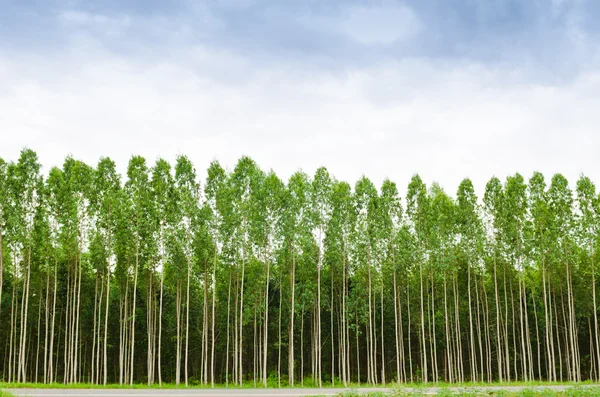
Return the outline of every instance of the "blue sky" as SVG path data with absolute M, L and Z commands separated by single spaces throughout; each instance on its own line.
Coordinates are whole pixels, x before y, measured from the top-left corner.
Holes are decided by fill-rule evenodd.
M 596 132 L 600 119 L 599 26 L 600 2 L 588 0 L 509 0 L 259 1 L 253 0 L 155 1 L 0 0 L 0 156 L 15 159 L 23 145 L 36 149 L 46 167 L 60 163 L 68 153 L 94 164 L 102 154 L 115 158 L 123 168 L 131 153 L 146 155 L 151 163 L 159 156 L 173 159 L 178 153 L 187 153 L 201 170 L 215 157 L 231 168 L 242 153 L 252 156 L 265 168 L 273 168 L 284 177 L 301 168 L 310 173 L 323 164 L 340 179 L 355 180 L 363 173 L 379 182 L 388 176 L 403 185 L 417 171 L 429 182 L 436 180 L 452 192 L 463 177 L 470 176 L 480 188 L 493 174 L 502 177 L 520 170 L 527 177 L 535 170 L 564 173 L 572 180 L 582 172 L 600 182 L 600 173 L 594 150 L 600 143 Z

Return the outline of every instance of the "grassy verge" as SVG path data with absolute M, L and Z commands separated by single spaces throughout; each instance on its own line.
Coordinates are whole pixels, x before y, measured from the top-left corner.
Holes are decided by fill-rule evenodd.
M 455 397 L 459 396 L 472 397 L 484 396 L 491 397 L 595 397 L 600 396 L 600 386 L 591 386 L 577 385 L 563 391 L 545 390 L 530 388 L 529 387 L 519 392 L 508 391 L 478 390 L 453 390 L 444 388 L 435 396 L 442 397 Z M 390 393 L 384 393 L 380 392 L 370 393 L 351 392 L 338 394 L 338 397 L 420 397 L 432 394 L 425 394 L 425 390 L 419 391 L 408 391 L 398 390 Z
M 434 383 L 406 383 L 400 384 L 390 383 L 386 385 L 374 385 L 351 383 L 346 386 L 336 381 L 335 386 L 330 383 L 323 383 L 323 388 L 342 388 L 349 389 L 372 388 L 411 389 L 422 389 L 434 387 L 441 388 L 466 387 L 486 387 L 509 386 L 523 386 L 528 387 L 557 385 L 586 387 L 595 386 L 600 388 L 600 385 L 587 381 L 577 383 L 573 382 L 550 382 L 537 381 L 533 382 L 500 382 L 484 383 L 476 382 L 454 383 L 451 384 L 442 382 Z M 137 383 L 133 385 L 121 385 L 117 384 L 99 385 L 87 383 L 72 383 L 68 384 L 58 383 L 49 384 L 37 383 L 16 383 L 0 382 L 0 389 L 5 388 L 32 388 L 55 389 L 157 389 L 161 388 L 166 389 L 173 389 L 177 388 L 186 389 L 202 389 L 211 388 L 211 385 L 191 384 L 187 387 L 183 384 L 177 385 L 173 383 L 165 383 L 161 386 L 154 384 L 149 386 L 144 383 Z M 229 384 L 228 388 L 237 389 L 241 388 L 258 389 L 263 388 L 262 383 L 255 386 L 254 382 L 246 382 L 242 386 L 235 384 Z M 317 388 L 314 384 L 305 381 L 305 385 L 295 384 L 293 388 Z M 277 382 L 267 384 L 267 388 L 277 388 Z M 226 388 L 226 384 L 215 384 L 215 388 Z M 281 388 L 290 388 L 291 386 L 282 383 Z

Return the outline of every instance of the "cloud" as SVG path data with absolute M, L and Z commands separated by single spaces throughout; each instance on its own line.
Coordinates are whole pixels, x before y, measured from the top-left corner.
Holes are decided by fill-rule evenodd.
M 587 14 L 566 1 L 557 15 L 532 16 L 532 8 L 515 10 L 498 1 L 504 19 L 516 14 L 516 21 L 537 21 L 526 35 L 519 24 L 508 40 L 490 8 L 475 13 L 467 1 L 451 10 L 455 22 L 435 19 L 449 11 L 445 3 L 427 2 L 384 3 L 352 2 L 269 4 L 248 1 L 224 0 L 226 5 L 216 2 L 182 8 L 165 15 L 155 12 L 136 13 L 132 4 L 127 10 L 60 9 L 46 24 L 48 43 L 58 35 L 64 39 L 53 46 L 12 45 L 19 30 L 12 30 L 12 41 L 0 40 L 0 157 L 14 160 L 24 145 L 37 150 L 45 167 L 60 165 L 68 153 L 94 164 L 101 155 L 115 158 L 123 173 L 130 155 L 140 153 L 151 161 L 160 156 L 172 160 L 181 152 L 189 155 L 201 171 L 215 157 L 231 168 L 242 154 L 252 155 L 264 169 L 272 168 L 284 178 L 300 168 L 310 173 L 323 164 L 338 178 L 353 182 L 364 173 L 379 184 L 386 176 L 398 182 L 403 192 L 410 177 L 418 171 L 427 182 L 438 181 L 451 193 L 463 177 L 471 177 L 480 192 L 491 175 L 502 177 L 517 171 L 529 176 L 534 170 L 565 173 L 573 183 L 581 171 L 600 182 L 594 151 L 600 144 L 594 127 L 600 124 L 600 80 L 596 33 L 586 26 Z M 486 47 L 496 55 L 488 57 L 478 49 Z M 538 41 L 546 32 L 551 39 Z M 474 17 L 473 27 L 464 21 Z
M 68 153 L 94 164 L 100 156 L 114 157 L 123 173 L 129 156 L 138 152 L 152 161 L 160 156 L 173 160 L 178 153 L 188 154 L 201 171 L 215 157 L 231 168 L 243 153 L 252 156 L 266 169 L 272 168 L 285 178 L 300 167 L 310 173 L 323 164 L 337 177 L 353 182 L 364 173 L 378 183 L 388 176 L 404 189 L 411 175 L 419 172 L 427 182 L 438 181 L 451 193 L 463 177 L 472 177 L 480 191 L 492 175 L 504 176 L 518 171 L 528 175 L 535 170 L 564 173 L 574 181 L 581 171 L 600 181 L 594 153 L 600 142 L 594 127 L 600 124 L 598 91 L 600 87 L 600 73 L 586 73 L 562 85 L 530 84 L 512 78 L 513 71 L 473 64 L 442 65 L 426 59 L 413 59 L 351 70 L 343 75 L 304 69 L 302 65 L 284 63 L 252 71 L 252 61 L 232 53 L 199 47 L 161 61 L 148 63 L 96 49 L 93 59 L 73 53 L 42 60 L 19 55 L 0 59 L 0 126 L 3 157 L 15 159 L 23 145 L 37 150 L 46 169 L 52 165 L 60 165 Z M 247 75 L 246 79 L 233 85 L 215 66 L 228 65 L 231 74 Z M 48 68 L 32 67 L 46 62 Z
M 369 7 L 362 5 L 351 6 L 343 12 L 343 16 L 341 22 L 341 27 L 342 31 L 353 39 L 361 43 L 371 45 L 381 44 L 386 45 L 392 44 L 398 41 L 405 41 L 410 39 L 419 32 L 421 28 L 419 19 L 410 8 L 396 4 L 388 4 Z

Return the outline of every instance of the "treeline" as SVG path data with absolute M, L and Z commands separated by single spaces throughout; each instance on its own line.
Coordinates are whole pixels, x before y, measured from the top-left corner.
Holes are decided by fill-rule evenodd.
M 61 167 L 43 174 L 35 152 L 25 149 L 16 163 L 0 160 L 0 372 L 2 381 L 23 382 L 155 383 L 289 385 L 434 381 L 599 380 L 600 352 L 595 273 L 600 220 L 600 201 L 593 182 L 582 176 L 572 188 L 561 174 L 548 181 L 538 172 L 527 181 L 520 175 L 488 181 L 482 201 L 477 198 L 470 180 L 461 181 L 454 198 L 434 183 L 429 189 L 417 175 L 412 178 L 403 201 L 394 182 L 386 180 L 379 189 L 364 176 L 354 186 L 335 179 L 322 167 L 311 177 L 299 171 L 283 182 L 274 172 L 263 172 L 253 160 L 244 156 L 230 172 L 213 161 L 203 182 L 187 157 L 179 156 L 174 165 L 160 159 L 153 164 L 138 156 L 131 157 L 125 179 L 118 174 L 114 162 L 104 157 L 94 168 L 69 156 Z

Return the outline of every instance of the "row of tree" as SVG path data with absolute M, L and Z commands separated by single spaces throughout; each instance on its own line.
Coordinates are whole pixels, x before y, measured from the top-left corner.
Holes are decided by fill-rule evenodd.
M 95 168 L 69 157 L 62 166 L 43 174 L 35 152 L 25 149 L 16 163 L 0 160 L 0 372 L 3 381 L 20 382 L 159 383 L 287 385 L 435 381 L 600 380 L 600 348 L 595 273 L 600 222 L 600 201 L 593 182 L 582 176 L 572 191 L 563 175 L 556 175 L 548 182 L 537 172 L 527 181 L 519 174 L 489 181 L 480 202 L 468 178 L 460 184 L 454 199 L 435 183 L 429 189 L 417 175 L 412 178 L 404 201 L 393 182 L 386 180 L 379 190 L 364 176 L 352 187 L 320 168 L 312 178 L 298 171 L 285 183 L 273 172 L 264 172 L 250 158 L 242 157 L 231 172 L 212 162 L 202 185 L 189 158 L 178 156 L 174 167 L 161 158 L 150 167 L 142 156 L 131 157 L 124 182 L 110 159 L 102 158 Z

